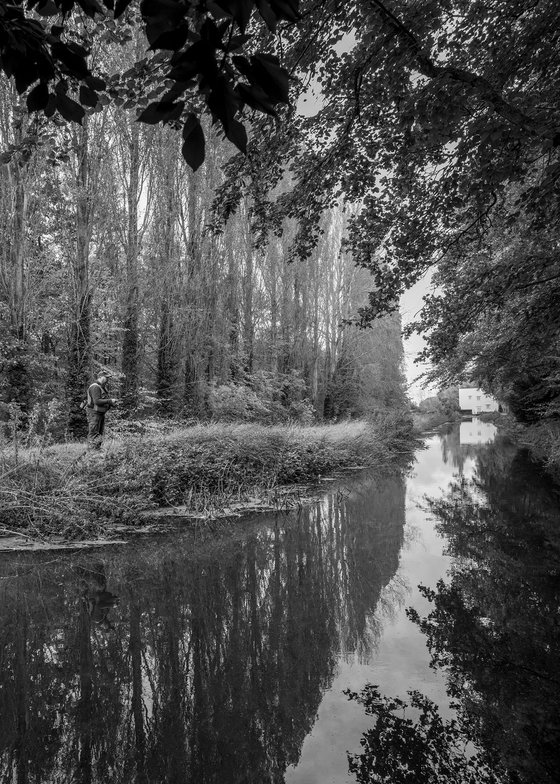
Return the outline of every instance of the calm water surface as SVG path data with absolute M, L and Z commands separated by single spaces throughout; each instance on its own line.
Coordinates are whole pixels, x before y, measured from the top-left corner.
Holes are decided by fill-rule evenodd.
M 359 753 L 361 737 L 374 720 L 343 693 L 375 683 L 383 695 L 404 697 L 413 688 L 435 701 L 444 720 L 459 716 L 476 745 L 487 748 L 504 781 L 554 781 L 558 766 L 560 658 L 559 643 L 560 542 L 557 489 L 523 453 L 496 437 L 494 426 L 473 422 L 428 439 L 409 477 L 360 475 L 297 514 L 255 519 L 218 539 L 187 533 L 91 553 L 5 556 L 0 558 L 0 782 L 260 782 L 306 784 L 353 781 L 346 752 Z

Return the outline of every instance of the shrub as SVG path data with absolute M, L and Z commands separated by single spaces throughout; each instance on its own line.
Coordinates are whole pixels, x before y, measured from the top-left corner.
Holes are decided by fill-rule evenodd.
M 215 421 L 228 421 L 260 422 L 270 424 L 292 421 L 309 424 L 315 420 L 315 413 L 312 404 L 306 397 L 307 392 L 305 381 L 298 372 L 294 371 L 288 374 L 281 374 L 264 371 L 258 371 L 252 374 L 244 374 L 239 381 L 211 386 L 208 401 L 212 417 Z
M 232 383 L 219 385 L 211 387 L 209 394 L 209 404 L 212 416 L 215 420 L 228 422 L 239 421 L 267 421 L 271 419 L 273 413 L 249 386 Z

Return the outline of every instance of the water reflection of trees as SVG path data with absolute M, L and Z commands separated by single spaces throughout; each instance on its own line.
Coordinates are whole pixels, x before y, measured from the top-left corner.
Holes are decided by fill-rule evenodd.
M 436 704 L 418 691 L 408 691 L 408 699 L 383 696 L 376 686 L 368 684 L 360 693 L 346 691 L 347 696 L 363 706 L 367 715 L 374 718 L 373 726 L 364 733 L 361 741 L 362 751 L 358 754 L 348 754 L 349 769 L 355 776 L 358 784 L 506 784 L 507 773 L 493 760 L 489 760 L 486 755 L 478 753 L 466 743 L 464 730 L 455 719 L 443 719 Z
M 478 453 L 479 447 L 471 444 L 461 444 L 460 435 L 460 428 L 458 423 L 453 423 L 442 428 L 440 432 L 440 439 L 442 454 L 442 458 L 445 463 L 451 462 L 451 465 L 462 474 L 464 466 L 466 460 L 475 458 Z
M 170 543 L 136 545 L 102 555 L 3 561 L 0 601 L 0 781 L 99 782 L 282 782 L 286 767 L 297 762 L 303 741 L 313 723 L 323 693 L 331 682 L 337 655 L 342 650 L 366 655 L 378 598 L 397 568 L 404 523 L 404 489 L 402 479 L 391 478 L 374 486 L 366 479 L 345 498 L 331 498 L 301 512 L 297 521 L 280 516 L 274 525 L 256 526 L 248 535 L 195 546 L 192 538 L 182 537 Z
M 560 754 L 560 538 L 559 489 L 525 453 L 500 444 L 480 450 L 474 480 L 456 482 L 444 497 L 429 504 L 442 534 L 449 540 L 449 551 L 455 558 L 449 582 L 440 581 L 435 590 L 423 589 L 435 606 L 427 618 L 417 620 L 426 634 L 434 664 L 447 667 L 450 694 L 459 701 L 461 719 L 466 732 L 510 771 L 513 781 L 532 782 L 557 782 Z

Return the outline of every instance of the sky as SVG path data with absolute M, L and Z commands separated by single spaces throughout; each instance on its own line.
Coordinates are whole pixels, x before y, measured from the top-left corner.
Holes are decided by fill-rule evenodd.
M 432 387 L 424 388 L 421 381 L 416 380 L 419 375 L 429 369 L 429 365 L 425 363 L 414 364 L 414 360 L 418 354 L 425 346 L 425 340 L 420 336 L 416 334 L 404 340 L 405 364 L 405 369 L 410 398 L 416 403 L 425 398 L 435 394 L 437 390 Z M 413 320 L 415 315 L 422 306 L 422 297 L 429 292 L 431 285 L 431 275 L 427 274 L 401 297 L 400 305 L 403 327 Z

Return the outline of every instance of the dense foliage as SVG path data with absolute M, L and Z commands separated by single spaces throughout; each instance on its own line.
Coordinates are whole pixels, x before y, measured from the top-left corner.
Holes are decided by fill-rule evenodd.
M 435 363 L 434 377 L 445 382 L 477 381 L 506 399 L 522 417 L 553 413 L 558 392 L 556 359 L 560 322 L 556 305 L 558 213 L 560 55 L 557 44 L 560 7 L 553 1 L 471 2 L 432 0 L 420 4 L 400 0 L 372 3 L 321 3 L 308 11 L 285 59 L 312 79 L 304 95 L 313 104 L 307 117 L 292 115 L 289 123 L 262 152 L 263 167 L 258 176 L 266 180 L 276 158 L 290 159 L 294 190 L 261 211 L 273 222 L 285 211 L 298 216 L 301 228 L 291 251 L 297 256 L 307 256 L 320 230 L 316 219 L 324 205 L 341 198 L 357 205 L 349 223 L 349 247 L 355 261 L 373 274 L 374 288 L 358 319 L 363 325 L 396 306 L 401 292 L 434 271 L 433 286 L 413 327 L 428 334 L 425 357 Z M 255 165 L 240 158 L 231 167 L 229 198 L 235 202 L 237 176 L 252 177 Z
M 559 413 L 560 371 L 558 352 L 560 348 L 560 324 L 557 305 L 560 292 L 560 272 L 557 259 L 558 237 L 553 227 L 533 232 L 524 221 L 513 229 L 504 229 L 504 221 L 497 222 L 475 249 L 464 255 L 451 254 L 433 278 L 439 289 L 424 309 L 419 327 L 431 330 L 430 340 L 424 356 L 435 364 L 431 376 L 448 383 L 457 380 L 473 379 L 505 401 L 520 420 L 530 421 L 545 417 L 557 417 Z
M 254 10 L 267 31 L 276 31 L 279 22 L 298 20 L 298 0 L 220 0 L 216 2 L 152 0 L 101 0 L 19 0 L 0 5 L 0 69 L 13 78 L 18 94 L 25 94 L 28 111 L 41 111 L 47 118 L 57 114 L 66 120 L 81 123 L 88 112 L 100 110 L 106 97 L 144 104 L 147 96 L 154 99 L 141 112 L 140 119 L 147 123 L 172 122 L 183 129 L 183 158 L 196 170 L 205 158 L 205 139 L 199 118 L 201 107 L 205 107 L 220 125 L 225 136 L 242 151 L 246 150 L 247 134 L 237 116 L 247 107 L 275 116 L 275 105 L 288 102 L 288 75 L 275 54 L 255 50 L 247 57 L 241 53 L 256 31 L 246 34 Z M 95 54 L 101 38 L 109 36 L 122 44 L 134 38 L 134 27 L 142 27 L 145 33 L 147 54 L 130 68 L 107 75 Z
M 38 19 L 16 3 L 18 18 L 52 36 L 47 42 L 55 71 L 66 71 L 70 93 L 85 75 L 68 54 L 78 33 L 92 42 L 90 63 L 107 77 L 105 90 L 79 119 L 93 123 L 108 102 L 143 112 L 144 121 L 184 127 L 193 166 L 202 162 L 200 117 L 205 107 L 226 136 L 245 152 L 227 163 L 212 213 L 213 226 L 220 227 L 251 197 L 247 213 L 256 248 L 284 233 L 288 218 L 298 224 L 286 243 L 284 258 L 311 258 L 325 230 L 324 211 L 344 202 L 350 206 L 344 246 L 354 262 L 371 273 L 369 298 L 347 317 L 364 325 L 397 307 L 399 295 L 432 270 L 434 287 L 412 327 L 428 334 L 425 356 L 434 363 L 434 376 L 446 382 L 474 381 L 499 394 L 522 419 L 557 414 L 559 317 L 555 305 L 557 284 L 560 56 L 557 43 L 560 9 L 555 0 L 468 2 L 457 0 L 341 2 L 275 2 L 163 3 L 115 3 L 116 24 L 106 8 L 93 3 L 51 3 L 49 10 L 64 9 L 61 25 Z M 41 115 L 8 144 L 6 160 L 28 158 L 45 121 Z M 21 93 L 38 88 L 11 69 L 4 50 L 3 67 L 16 76 L 15 89 Z M 106 42 L 128 53 L 127 71 L 106 53 Z M 275 103 L 289 100 L 293 103 L 279 122 L 271 116 Z M 146 43 L 137 31 L 145 25 L 153 52 L 145 56 Z M 83 290 L 79 312 L 89 307 L 88 293 Z M 262 110 L 250 116 L 242 113 L 243 104 Z M 59 79 L 52 94 L 66 95 Z M 49 4 L 27 4 L 41 11 Z M 49 82 L 60 78 L 44 71 Z M 20 369 L 13 367 L 14 384 Z
M 94 372 L 103 367 L 113 373 L 112 391 L 123 400 L 121 412 L 269 421 L 362 415 L 404 401 L 399 317 L 389 317 L 365 338 L 341 325 L 363 301 L 363 276 L 342 247 L 347 217 L 341 207 L 325 211 L 320 221 L 325 234 L 306 263 L 285 264 L 296 226 L 285 219 L 282 236 L 258 248 L 251 230 L 255 200 L 250 190 L 224 224 L 210 228 L 215 189 L 222 183 L 221 165 L 229 151 L 208 126 L 209 145 L 205 163 L 195 174 L 182 161 L 180 140 L 172 130 L 136 124 L 132 108 L 107 106 L 77 126 L 29 117 L 9 82 L 0 84 L 0 137 L 7 143 L 37 132 L 33 152 L 16 154 L 0 170 L 0 219 L 4 240 L 0 253 L 0 395 L 4 404 L 21 406 L 21 424 L 31 426 L 42 436 L 47 420 L 58 435 L 83 433 L 85 418 L 79 407 Z M 122 45 L 105 44 L 105 58 L 117 57 Z M 133 61 L 136 50 L 130 43 L 125 53 Z M 13 407 L 3 411 L 13 421 Z

